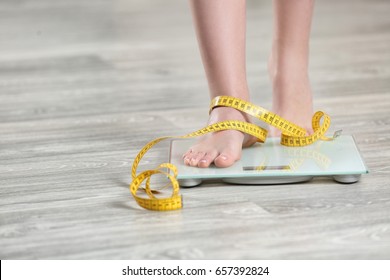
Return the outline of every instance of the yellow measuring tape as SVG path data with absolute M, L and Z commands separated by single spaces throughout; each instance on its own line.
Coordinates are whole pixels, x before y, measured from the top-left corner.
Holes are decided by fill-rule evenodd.
M 148 150 L 158 143 L 164 140 L 175 138 L 179 139 L 197 137 L 208 133 L 226 130 L 237 130 L 253 136 L 257 138 L 259 142 L 265 142 L 268 131 L 254 124 L 246 122 L 232 120 L 230 121 L 224 121 L 213 124 L 191 133 L 181 136 L 166 136 L 155 139 L 146 144 L 137 155 L 133 162 L 131 174 L 132 176 L 132 181 L 130 185 L 130 191 L 138 204 L 145 209 L 160 211 L 174 210 L 182 208 L 182 197 L 179 193 L 179 184 L 177 179 L 177 168 L 173 164 L 167 163 L 160 164 L 156 169 L 147 170 L 137 174 L 137 169 L 141 160 Z M 254 117 L 281 130 L 281 145 L 293 147 L 302 147 L 313 143 L 318 140 L 333 140 L 334 137 L 330 138 L 324 136 L 330 125 L 330 117 L 323 112 L 319 111 L 314 114 L 312 118 L 312 126 L 314 131 L 311 135 L 307 135 L 306 130 L 283 118 L 261 107 L 238 98 L 227 96 L 219 96 L 211 100 L 210 111 L 214 108 L 220 106 L 231 107 Z M 157 174 L 162 174 L 168 178 L 173 189 L 171 197 L 165 198 L 157 198 L 152 192 L 156 192 L 150 188 L 151 182 L 151 177 Z M 148 197 L 143 197 L 137 194 L 140 188 L 146 193 Z M 141 187 L 143 181 L 145 186 Z

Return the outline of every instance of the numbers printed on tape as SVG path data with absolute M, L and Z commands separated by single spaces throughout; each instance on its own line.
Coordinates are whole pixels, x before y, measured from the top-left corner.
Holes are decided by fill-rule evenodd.
M 134 160 L 131 173 L 132 177 L 132 181 L 130 185 L 130 191 L 138 204 L 145 209 L 160 211 L 174 210 L 182 208 L 182 197 L 179 193 L 179 184 L 177 179 L 177 167 L 169 163 L 164 163 L 160 165 L 155 169 L 147 170 L 137 174 L 137 169 L 140 162 L 144 155 L 155 145 L 163 140 L 176 138 L 180 139 L 197 137 L 208 133 L 226 130 L 237 130 L 253 136 L 257 138 L 259 142 L 265 142 L 268 131 L 254 124 L 240 121 L 230 120 L 232 121 L 224 121 L 213 124 L 191 133 L 181 136 L 170 136 L 162 137 L 152 140 L 143 147 Z M 292 147 L 300 147 L 312 144 L 318 140 L 323 140 L 327 141 L 332 140 L 338 135 L 336 134 L 330 138 L 324 136 L 330 125 L 330 117 L 323 112 L 319 111 L 315 113 L 312 119 L 312 126 L 314 131 L 311 135 L 307 135 L 306 130 L 287 120 L 261 107 L 249 102 L 234 97 L 224 96 L 219 96 L 211 100 L 210 111 L 217 106 L 231 107 L 248 114 L 260 120 L 281 130 L 281 145 Z M 167 198 L 157 198 L 153 193 L 150 181 L 152 176 L 157 174 L 163 174 L 169 179 L 172 190 L 172 195 Z M 143 189 L 149 197 L 140 197 L 137 193 L 139 189 Z M 144 182 L 145 187 L 141 187 Z

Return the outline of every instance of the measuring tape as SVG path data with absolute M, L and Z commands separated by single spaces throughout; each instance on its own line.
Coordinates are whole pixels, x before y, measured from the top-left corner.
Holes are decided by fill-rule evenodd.
M 160 211 L 174 210 L 182 208 L 182 197 L 179 193 L 180 188 L 177 178 L 178 172 L 176 166 L 170 163 L 165 163 L 161 164 L 155 169 L 147 170 L 137 174 L 137 169 L 140 162 L 144 155 L 156 144 L 164 140 L 176 138 L 180 139 L 197 137 L 208 133 L 226 130 L 237 130 L 256 137 L 258 142 L 265 142 L 268 131 L 254 124 L 246 122 L 232 120 L 230 121 L 224 121 L 209 125 L 197 131 L 181 136 L 166 136 L 155 139 L 146 144 L 137 155 L 133 163 L 131 172 L 132 180 L 130 187 L 130 191 L 138 204 L 145 209 Z M 254 117 L 281 130 L 281 145 L 292 147 L 300 147 L 309 145 L 321 139 L 327 141 L 332 140 L 338 136 L 337 132 L 332 138 L 324 136 L 330 125 L 330 117 L 323 112 L 319 111 L 314 114 L 312 118 L 312 127 L 314 132 L 310 135 L 307 135 L 306 130 L 299 126 L 261 107 L 254 104 L 235 97 L 225 96 L 218 96 L 211 101 L 210 107 L 210 111 L 217 106 L 231 107 Z M 172 186 L 172 193 L 171 197 L 165 198 L 158 198 L 153 194 L 159 192 L 150 188 L 151 177 L 160 173 L 169 179 L 170 183 L 164 187 Z M 138 190 L 143 190 L 149 197 L 138 196 Z M 140 186 L 144 183 L 144 187 Z

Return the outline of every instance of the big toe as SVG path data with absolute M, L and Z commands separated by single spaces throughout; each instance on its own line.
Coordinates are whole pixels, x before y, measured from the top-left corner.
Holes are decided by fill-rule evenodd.
M 219 156 L 215 158 L 214 163 L 217 167 L 219 167 L 223 168 L 228 167 L 234 164 L 237 159 L 238 161 L 239 157 L 232 154 L 230 153 L 224 152 L 219 155 Z
M 213 157 L 209 154 L 207 154 L 199 161 L 198 166 L 198 167 L 202 168 L 206 168 L 210 166 L 210 165 L 214 160 L 215 157 Z

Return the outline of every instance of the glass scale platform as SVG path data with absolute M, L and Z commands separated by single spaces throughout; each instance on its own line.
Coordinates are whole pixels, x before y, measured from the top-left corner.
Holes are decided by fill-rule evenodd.
M 335 181 L 341 183 L 354 183 L 360 180 L 362 174 L 368 173 L 367 169 L 353 137 L 349 135 L 342 135 L 331 141 L 318 141 L 311 145 L 303 147 L 285 147 L 280 144 L 280 138 L 268 138 L 265 143 L 257 143 L 251 147 L 243 149 L 243 153 L 241 159 L 232 166 L 227 168 L 218 168 L 212 165 L 208 168 L 200 168 L 187 166 L 183 163 L 182 155 L 197 141 L 193 139 L 177 140 L 171 140 L 169 159 L 171 163 L 177 166 L 178 170 L 178 178 L 180 186 L 185 187 L 192 187 L 201 184 L 203 181 L 219 179 L 226 183 L 259 185 L 268 184 L 282 184 L 303 182 L 311 180 L 316 177 L 329 177 Z

